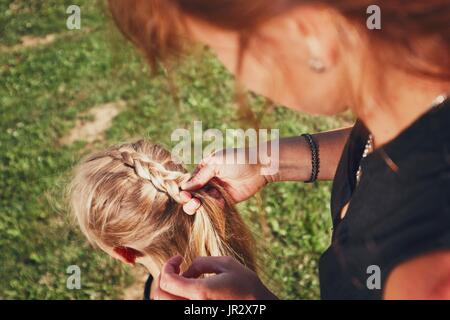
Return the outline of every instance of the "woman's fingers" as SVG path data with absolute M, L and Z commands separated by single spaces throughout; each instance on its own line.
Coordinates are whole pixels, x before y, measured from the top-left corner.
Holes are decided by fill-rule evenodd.
M 200 200 L 199 200 L 196 198 L 191 198 L 188 202 L 183 205 L 183 209 L 186 214 L 190 215 L 194 215 L 199 208 L 200 208 L 201 204 Z
M 228 257 L 200 257 L 194 260 L 188 270 L 181 275 L 179 273 L 181 261 L 181 257 L 175 257 L 170 259 L 163 267 L 161 272 L 160 287 L 165 292 L 174 296 L 181 297 L 192 300 L 223 299 L 234 299 L 238 300 L 247 299 L 277 299 L 262 283 L 255 273 L 248 269 L 234 258 Z M 196 279 L 203 274 L 214 274 L 205 278 Z
M 192 196 L 189 192 L 185 191 L 181 191 L 180 193 L 180 197 L 184 204 L 183 205 L 183 211 L 189 215 L 191 215 L 195 214 L 198 209 L 200 208 L 201 204 L 200 200 L 197 199 L 192 197 Z
M 202 280 L 198 279 L 189 279 L 179 275 L 179 267 L 181 263 L 181 257 L 177 256 L 168 260 L 168 261 L 164 266 L 161 273 L 160 288 L 164 291 L 170 294 L 188 299 L 196 300 L 200 300 L 204 299 L 205 295 L 205 291 L 202 287 Z
M 159 275 L 154 281 L 156 282 L 156 286 L 155 287 L 154 292 L 150 293 L 152 294 L 152 299 L 157 300 L 186 300 L 185 298 L 177 296 L 171 294 L 166 292 L 160 288 L 160 283 L 161 275 Z
M 198 172 L 188 181 L 180 187 L 184 190 L 196 190 L 203 187 L 205 185 L 215 176 L 215 166 L 211 165 L 204 165 L 200 167 L 199 166 Z
M 195 170 L 192 178 L 181 186 L 182 192 L 181 190 L 180 194 L 184 202 L 183 209 L 189 216 L 195 214 L 200 207 L 202 203 L 197 199 L 192 197 L 186 190 L 197 190 L 205 186 L 209 181 L 215 177 L 215 170 L 213 165 L 208 165 L 204 160 Z M 217 190 L 212 189 L 207 191 L 212 196 L 217 198 L 220 206 L 224 207 L 224 202 Z
M 217 274 L 224 272 L 226 268 L 226 259 L 231 259 L 227 257 L 197 257 L 192 263 L 189 267 L 182 275 L 183 277 L 190 278 L 197 278 L 204 274 L 210 274 L 214 273 Z
M 180 197 L 182 201 L 184 204 L 188 202 L 192 199 L 192 195 L 189 192 L 185 191 L 181 191 L 180 193 Z
M 182 256 L 178 255 L 176 255 L 168 260 L 164 266 L 163 268 L 163 272 L 165 270 L 166 272 L 171 273 L 179 274 L 180 270 L 180 267 L 183 260 Z
M 188 214 L 188 215 L 192 215 L 196 213 L 197 211 L 201 206 L 201 202 L 199 199 L 195 198 L 190 194 L 186 191 L 181 191 L 180 194 L 181 197 L 184 202 L 183 207 L 184 212 Z M 221 194 L 218 190 L 214 188 L 210 188 L 210 189 L 205 191 L 209 194 L 209 195 L 217 201 L 218 206 L 222 208 L 222 210 L 225 206 L 225 201 Z

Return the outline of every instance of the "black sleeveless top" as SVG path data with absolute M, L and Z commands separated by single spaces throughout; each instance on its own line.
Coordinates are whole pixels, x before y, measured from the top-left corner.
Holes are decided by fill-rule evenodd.
M 362 159 L 362 153 L 368 138 L 368 131 L 359 120 L 354 126 L 341 158 L 333 184 L 331 204 L 333 227 L 332 244 L 321 257 L 319 264 L 321 295 L 322 299 L 382 299 L 383 287 L 391 270 L 400 263 L 422 254 L 437 250 L 450 249 L 450 103 L 448 98 L 445 102 L 435 107 L 417 120 L 392 141 Z M 368 279 L 379 271 L 381 287 L 367 285 Z M 362 172 L 360 183 L 356 187 L 356 173 L 361 162 Z M 339 211 L 350 201 L 346 216 L 341 220 Z M 372 266 L 380 269 L 375 271 Z

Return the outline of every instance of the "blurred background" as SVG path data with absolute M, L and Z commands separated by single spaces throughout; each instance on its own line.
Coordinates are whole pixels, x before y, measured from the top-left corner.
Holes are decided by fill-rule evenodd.
M 352 119 L 347 115 L 326 118 L 297 114 L 282 107 L 269 105 L 263 98 L 251 93 L 246 96 L 254 115 L 243 117 L 236 100 L 234 79 L 207 49 L 197 48 L 170 72 L 162 69 L 155 75 L 151 75 L 144 61 L 118 34 L 108 16 L 103 1 L 74 0 L 0 0 L 0 299 L 141 299 L 145 276 L 145 270 L 126 266 L 91 248 L 82 236 L 70 216 L 64 201 L 64 189 L 72 167 L 83 155 L 104 146 L 143 137 L 171 148 L 170 133 L 177 128 L 192 129 L 194 120 L 203 120 L 203 128 L 239 128 L 255 126 L 279 129 L 281 137 L 326 130 L 350 124 Z M 331 221 L 329 211 L 330 183 L 303 184 L 299 183 L 280 183 L 268 187 L 259 195 L 238 207 L 257 238 L 262 269 L 262 277 L 269 287 L 283 299 L 319 299 L 317 264 L 320 254 L 329 244 Z M 66 9 L 74 3 L 81 8 L 81 30 L 68 30 Z M 72 264 L 81 268 L 81 290 L 71 290 L 66 287 L 67 269 Z

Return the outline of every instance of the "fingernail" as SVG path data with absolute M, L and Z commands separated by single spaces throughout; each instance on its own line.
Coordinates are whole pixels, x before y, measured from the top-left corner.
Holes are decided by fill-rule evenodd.
M 200 201 L 197 199 L 195 198 L 185 204 L 183 208 L 185 212 L 191 215 L 193 215 L 197 210 L 200 206 Z

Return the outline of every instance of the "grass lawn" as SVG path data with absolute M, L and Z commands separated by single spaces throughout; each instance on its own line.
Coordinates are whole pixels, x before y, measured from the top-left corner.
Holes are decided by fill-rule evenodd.
M 165 72 L 151 77 L 144 63 L 113 31 L 112 25 L 103 14 L 101 6 L 93 1 L 76 1 L 82 11 L 82 30 L 66 30 L 66 8 L 73 2 L 62 0 L 0 0 L 0 270 L 0 299 L 109 299 L 120 298 L 124 289 L 135 281 L 129 268 L 90 248 L 69 216 L 64 201 L 64 187 L 71 168 L 81 156 L 94 149 L 138 137 L 144 137 L 171 147 L 170 134 L 176 128 L 192 128 L 194 120 L 202 120 L 204 128 L 241 128 L 242 124 L 237 115 L 233 91 L 233 79 L 213 56 L 204 50 L 189 57 L 177 68 L 174 78 L 177 93 L 169 86 Z M 320 254 L 328 245 L 330 233 L 329 201 L 330 183 L 307 185 L 299 183 L 280 183 L 268 187 L 258 196 L 238 206 L 254 232 L 259 243 L 265 281 L 282 299 L 319 298 L 317 264 Z M 278 128 L 282 136 L 296 135 L 305 132 L 314 132 L 338 127 L 348 120 L 344 117 L 326 118 L 301 115 L 277 106 L 262 118 L 262 128 Z M 92 121 L 85 114 L 95 106 L 122 101 L 127 105 L 113 120 L 106 132 L 93 141 L 74 141 L 66 145 L 60 141 L 79 123 Z M 82 288 L 77 290 L 66 289 L 66 268 L 77 264 L 81 269 Z M 23 36 L 41 38 L 53 35 L 52 41 L 27 46 L 21 43 Z M 257 111 L 263 108 L 263 99 L 249 93 L 252 108 Z

